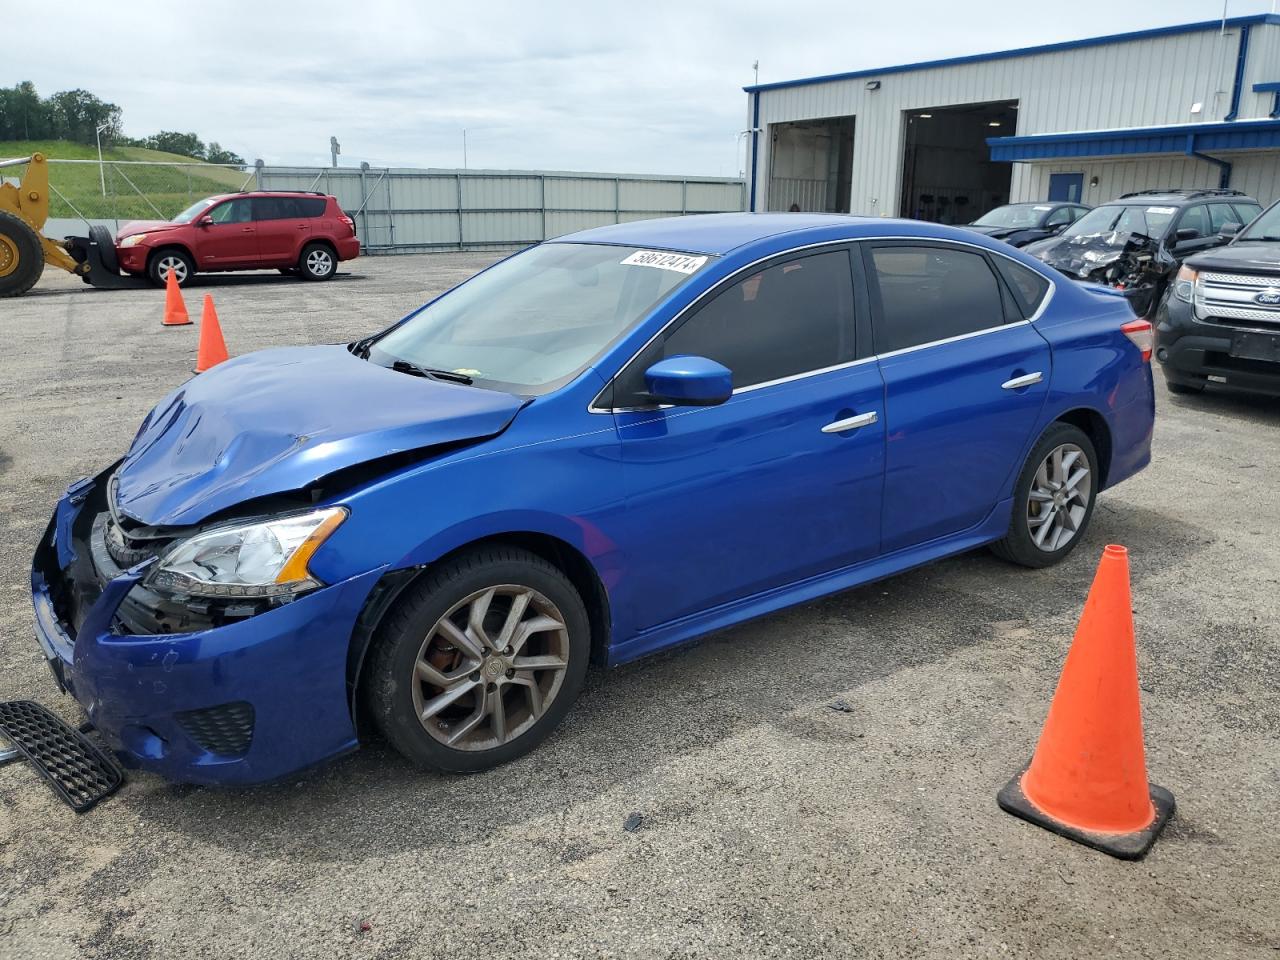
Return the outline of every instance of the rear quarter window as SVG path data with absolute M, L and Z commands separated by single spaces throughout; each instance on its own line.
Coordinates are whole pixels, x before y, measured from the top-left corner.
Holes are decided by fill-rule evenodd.
M 997 256 L 993 258 L 997 268 L 1011 288 L 1018 306 L 1024 317 L 1031 317 L 1039 308 L 1047 295 L 1051 285 L 1049 281 L 1036 271 L 1006 258 Z
M 322 216 L 325 212 L 327 207 L 327 198 L 323 197 L 306 197 L 302 198 L 296 198 L 296 203 L 299 211 L 298 216 L 306 218 L 313 218 Z

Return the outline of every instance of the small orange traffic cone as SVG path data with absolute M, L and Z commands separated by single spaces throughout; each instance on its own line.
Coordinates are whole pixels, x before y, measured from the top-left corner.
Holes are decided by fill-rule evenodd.
M 174 273 L 170 271 L 167 276 L 166 282 L 165 309 L 162 324 L 164 326 L 189 325 L 192 323 Z
M 211 295 L 206 294 L 204 298 L 203 309 L 200 325 L 198 352 L 194 373 L 201 373 L 228 359 L 227 350 Z
M 1165 789 L 1149 784 L 1146 771 L 1131 602 L 1127 549 L 1111 544 L 1105 548 L 1032 761 L 997 796 L 1002 809 L 1063 836 L 1123 859 L 1139 859 L 1147 852 L 1174 811 L 1174 797 Z

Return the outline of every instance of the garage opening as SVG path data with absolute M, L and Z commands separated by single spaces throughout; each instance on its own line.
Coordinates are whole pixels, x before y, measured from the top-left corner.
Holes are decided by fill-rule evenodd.
M 990 210 L 1008 202 L 1011 183 L 1012 163 L 991 162 L 987 137 L 1015 135 L 1017 122 L 1017 101 L 1000 101 L 953 107 L 929 108 L 907 111 L 904 118 L 906 130 L 900 216 L 949 224 L 968 223 Z
M 850 213 L 853 144 L 855 117 L 847 116 L 776 124 L 770 124 L 770 172 L 767 203 L 767 210 L 841 213 Z

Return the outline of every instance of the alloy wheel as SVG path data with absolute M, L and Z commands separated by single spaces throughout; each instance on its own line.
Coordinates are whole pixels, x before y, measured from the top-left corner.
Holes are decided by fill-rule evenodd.
M 1051 450 L 1038 467 L 1033 478 L 1027 504 L 1027 520 L 1034 546 L 1046 552 L 1054 552 L 1065 546 L 1075 538 L 1087 514 L 1092 494 L 1092 478 L 1088 459 L 1081 447 L 1073 443 L 1064 443 Z
M 182 258 L 174 255 L 162 255 L 159 260 L 157 266 L 157 274 L 162 281 L 166 281 L 170 272 L 174 274 L 176 281 L 181 285 L 187 278 L 187 264 Z
M 424 728 L 435 740 L 453 749 L 473 751 L 491 749 L 518 738 L 538 721 L 560 692 L 569 660 L 569 638 L 564 616 L 549 599 L 531 588 L 507 583 L 475 592 L 452 607 L 429 631 L 416 657 L 411 685 L 413 706 Z
M 306 265 L 309 272 L 314 276 L 320 277 L 328 274 L 333 268 L 332 256 L 326 250 L 318 249 L 310 252 L 306 259 Z

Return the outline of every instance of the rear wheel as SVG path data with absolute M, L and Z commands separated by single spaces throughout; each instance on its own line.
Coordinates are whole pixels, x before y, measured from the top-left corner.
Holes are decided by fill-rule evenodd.
M 991 545 L 991 550 L 1004 559 L 1027 567 L 1045 567 L 1063 560 L 1081 540 L 1091 518 L 1096 499 L 1099 477 L 1096 452 L 1088 436 L 1077 427 L 1064 423 L 1056 423 L 1047 429 L 1031 452 L 1017 480 L 1010 529 L 1003 539 Z
M 562 572 L 539 556 L 518 548 L 495 546 L 468 551 L 432 570 L 409 588 L 379 629 L 370 658 L 364 693 L 370 712 L 388 741 L 407 758 L 428 768 L 452 772 L 473 772 L 488 769 L 523 755 L 545 739 L 560 722 L 583 687 L 590 647 L 588 618 L 580 596 Z
M 304 248 L 300 257 L 298 268 L 304 278 L 310 280 L 326 280 L 332 277 L 336 270 L 337 258 L 331 247 L 321 243 L 313 243 Z
M 186 285 L 195 273 L 195 267 L 189 256 L 182 250 L 175 248 L 161 249 L 151 256 L 148 266 L 148 274 L 154 285 L 165 287 L 170 271 L 174 273 L 177 284 L 181 287 Z
M 25 293 L 39 280 L 44 268 L 44 256 L 39 236 L 27 223 L 15 215 L 0 211 L 0 297 L 14 297 Z

